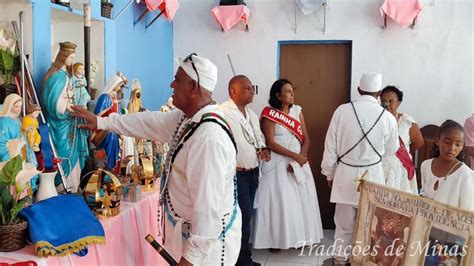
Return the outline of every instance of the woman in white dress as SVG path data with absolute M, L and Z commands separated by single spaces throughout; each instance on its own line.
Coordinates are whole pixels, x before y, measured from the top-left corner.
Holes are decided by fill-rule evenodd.
M 253 238 L 253 244 L 256 249 L 270 248 L 271 252 L 276 252 L 280 249 L 286 249 L 319 243 L 323 236 L 318 200 L 314 180 L 307 162 L 307 154 L 309 147 L 309 140 L 300 106 L 294 104 L 294 92 L 291 83 L 287 80 L 282 79 L 276 81 L 271 87 L 269 103 L 271 107 L 266 107 L 262 114 L 262 128 L 267 144 L 271 151 L 271 161 L 262 164 L 261 176 L 255 200 L 255 224 Z M 302 125 L 296 130 L 291 130 L 283 125 L 264 116 L 267 109 L 273 114 L 292 125 Z M 299 140 L 295 132 L 300 133 Z M 301 137 L 305 138 L 301 142 Z
M 383 89 L 380 97 L 383 105 L 386 106 L 387 110 L 394 115 L 397 120 L 399 135 L 411 159 L 410 151 L 419 149 L 424 143 L 423 137 L 418 126 L 413 118 L 407 114 L 398 112 L 398 108 L 403 100 L 403 92 L 394 86 L 388 86 Z M 416 175 L 411 176 L 410 178 L 407 170 L 403 165 L 399 158 L 395 155 L 385 155 L 382 162 L 387 186 L 395 188 L 409 193 L 418 194 Z
M 462 126 L 458 123 L 451 120 L 447 120 L 441 125 L 433 152 L 435 158 L 426 160 L 421 164 L 422 195 L 424 196 L 449 205 L 469 210 L 474 211 L 474 198 L 473 194 L 474 188 L 474 175 L 472 170 L 462 162 L 465 155 L 462 151 L 464 147 L 464 135 Z

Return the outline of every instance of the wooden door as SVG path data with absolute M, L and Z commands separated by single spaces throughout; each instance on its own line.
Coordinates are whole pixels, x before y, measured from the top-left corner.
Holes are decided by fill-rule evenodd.
M 323 225 L 324 229 L 334 229 L 334 204 L 330 203 L 330 189 L 327 184 L 326 178 L 321 173 L 321 164 L 326 133 L 333 113 L 338 106 L 350 100 L 351 66 L 352 41 L 339 41 L 337 42 L 312 43 L 306 42 L 296 43 L 286 42 L 280 43 L 280 59 L 279 64 L 280 78 L 285 78 L 291 81 L 295 88 L 295 103 L 301 105 L 310 139 L 310 148 L 308 156 L 312 162 L 311 167 L 315 180 Z

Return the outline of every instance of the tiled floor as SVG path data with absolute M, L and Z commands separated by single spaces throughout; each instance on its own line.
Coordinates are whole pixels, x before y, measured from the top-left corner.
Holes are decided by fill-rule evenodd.
M 302 254 L 301 249 L 297 249 L 283 250 L 278 254 L 270 253 L 268 249 L 261 249 L 259 250 L 253 250 L 253 260 L 267 266 L 298 266 L 319 265 L 323 265 L 323 261 L 324 261 L 330 257 L 325 255 L 321 256 L 314 256 L 315 250 L 312 255 L 308 255 L 309 253 L 307 248 Z M 321 243 L 323 245 L 327 247 L 333 244 L 333 240 L 334 230 L 324 230 L 324 238 Z M 316 250 L 317 246 L 313 249 Z

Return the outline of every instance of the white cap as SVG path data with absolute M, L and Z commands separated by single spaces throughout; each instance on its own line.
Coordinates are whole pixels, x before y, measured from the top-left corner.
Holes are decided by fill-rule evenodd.
M 363 74 L 362 78 L 361 78 L 359 86 L 360 90 L 367 92 L 377 92 L 382 90 L 382 75 L 378 73 L 372 72 L 368 72 Z
M 179 65 L 186 73 L 190 77 L 197 82 L 198 78 L 196 71 L 199 73 L 199 85 L 208 91 L 213 92 L 215 88 L 217 81 L 217 67 L 209 60 L 203 57 L 196 55 L 192 55 L 192 61 L 196 69 L 195 71 L 190 59 L 183 63 L 183 57 L 179 57 L 178 60 Z

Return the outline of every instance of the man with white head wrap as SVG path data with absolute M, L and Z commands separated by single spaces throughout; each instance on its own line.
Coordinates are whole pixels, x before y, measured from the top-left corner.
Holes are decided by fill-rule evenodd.
M 81 127 L 92 129 L 107 129 L 124 135 L 171 143 L 165 165 L 165 172 L 161 179 L 162 201 L 164 205 L 165 229 L 165 247 L 181 265 L 234 265 L 237 260 L 240 247 L 241 227 L 241 215 L 236 200 L 235 174 L 236 170 L 236 152 L 235 143 L 222 113 L 211 96 L 217 81 L 217 68 L 212 62 L 194 54 L 183 59 L 179 58 L 179 67 L 175 75 L 175 79 L 170 85 L 173 89 L 173 104 L 178 108 L 168 112 L 152 112 L 136 113 L 105 118 L 97 118 L 87 111 L 77 106 L 73 107 L 77 116 L 85 119 L 89 123 Z
M 368 171 L 365 179 L 376 183 L 385 184 L 381 161 L 383 154 L 394 154 L 398 149 L 398 130 L 395 118 L 380 105 L 377 100 L 381 93 L 382 79 L 381 73 L 365 73 L 361 78 L 358 90 L 361 97 L 356 101 L 339 106 L 334 113 L 327 132 L 323 157 L 321 165 L 323 175 L 327 176 L 328 184 L 332 188 L 330 201 L 336 204 L 334 221 L 336 225 L 335 236 L 335 246 L 334 263 L 344 265 L 352 252 L 345 248 L 352 244 L 352 236 L 359 199 L 359 195 L 355 179 Z

